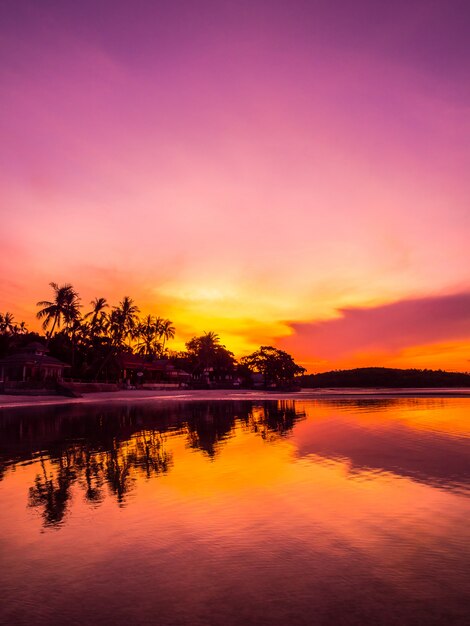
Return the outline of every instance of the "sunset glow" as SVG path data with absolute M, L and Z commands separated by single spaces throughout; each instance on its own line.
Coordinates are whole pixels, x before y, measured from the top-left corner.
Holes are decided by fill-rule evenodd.
M 86 308 L 93 297 L 104 296 L 113 304 L 128 294 L 143 312 L 170 318 L 178 331 L 172 347 L 181 349 L 190 337 L 212 329 L 238 357 L 265 343 L 287 350 L 310 371 L 369 365 L 469 370 L 470 348 L 470 176 L 469 8 L 465 2 L 399 0 L 395 3 L 255 0 L 248 3 L 217 1 L 66 2 L 4 1 L 0 8 L 0 133 L 0 193 L 2 269 L 0 275 L 0 308 L 38 329 L 35 303 L 48 296 L 48 282 L 73 282 Z

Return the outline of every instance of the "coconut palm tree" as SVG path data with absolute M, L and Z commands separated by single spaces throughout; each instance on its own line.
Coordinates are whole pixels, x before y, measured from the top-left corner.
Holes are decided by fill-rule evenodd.
M 121 342 L 128 338 L 130 343 L 133 336 L 133 334 L 138 324 L 138 313 L 140 312 L 139 308 L 135 305 L 133 299 L 127 296 L 125 296 L 116 308 L 114 306 L 111 316 L 111 324 L 115 338 Z
M 84 319 L 91 318 L 89 326 L 90 335 L 94 336 L 100 334 L 104 331 L 107 320 L 107 314 L 105 310 L 109 305 L 104 297 L 96 298 L 90 302 L 93 309 L 84 315 Z
M 37 313 L 37 318 L 43 321 L 43 329 L 47 331 L 46 335 L 49 340 L 51 338 L 56 328 L 60 328 L 61 324 L 65 324 L 67 330 L 74 321 L 80 318 L 80 299 L 77 293 L 71 284 L 65 284 L 61 286 L 52 281 L 50 284 L 54 292 L 54 298 L 51 302 L 46 300 L 37 302 L 37 306 L 42 307 Z M 52 322 L 52 327 L 48 332 L 47 329 Z
M 14 321 L 14 315 L 7 311 L 5 314 L 0 314 L 0 333 L 5 334 L 15 334 L 17 327 Z
M 123 341 L 124 331 L 122 322 L 121 317 L 117 310 L 112 310 L 109 316 L 106 331 L 110 341 L 111 345 L 115 347 L 121 347 Z
M 23 321 L 18 324 L 15 325 L 15 331 L 14 329 L 15 334 L 26 334 L 28 333 L 28 329 L 24 321 Z
M 174 339 L 176 330 L 171 320 L 167 319 L 164 319 L 159 322 L 159 334 L 160 338 L 163 338 L 162 347 L 162 354 L 165 350 L 165 343 L 170 339 Z
M 195 337 L 186 343 L 187 350 L 196 372 L 197 371 L 203 372 L 207 368 L 213 365 L 218 350 L 222 347 L 220 343 L 220 337 L 215 333 L 210 331 L 199 337 Z
M 220 338 L 218 334 L 212 331 L 204 332 L 204 335 L 199 338 L 202 349 L 206 351 L 210 352 L 217 348 L 220 344 Z
M 155 318 L 151 315 L 147 315 L 136 327 L 136 331 L 134 335 L 138 340 L 136 347 L 139 354 L 147 356 L 158 354 L 161 350 L 161 345 L 159 341 L 161 329 L 159 322 L 159 318 Z

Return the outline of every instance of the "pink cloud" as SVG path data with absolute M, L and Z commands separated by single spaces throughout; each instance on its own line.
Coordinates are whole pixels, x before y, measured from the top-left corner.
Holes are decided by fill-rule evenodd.
M 310 322 L 293 322 L 289 324 L 295 333 L 281 341 L 283 347 L 301 355 L 313 355 L 319 359 L 342 359 L 361 353 L 393 353 L 412 346 L 470 338 L 470 293 L 455 294 L 404 300 L 371 308 L 344 308 L 339 311 L 341 317 L 329 320 Z

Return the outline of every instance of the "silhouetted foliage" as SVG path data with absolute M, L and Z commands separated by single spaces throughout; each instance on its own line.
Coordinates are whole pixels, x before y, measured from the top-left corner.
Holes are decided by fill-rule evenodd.
M 43 321 L 43 328 L 47 333 L 48 338 L 52 337 L 54 330 L 64 324 L 67 331 L 74 321 L 80 319 L 80 299 L 77 293 L 71 284 L 65 284 L 61 286 L 54 282 L 49 283 L 54 293 L 54 298 L 50 301 L 46 300 L 38 302 L 36 306 L 41 307 L 37 313 L 37 318 Z M 46 329 L 52 324 L 50 330 Z
M 190 341 L 186 343 L 187 353 L 186 358 L 190 368 L 191 373 L 197 378 L 205 377 L 208 380 L 221 381 L 232 375 L 235 369 L 236 360 L 232 352 L 220 343 L 220 338 L 215 332 L 209 331 L 198 337 L 193 337 Z
M 37 302 L 39 309 L 37 316 L 42 322 L 50 355 L 63 361 L 71 366 L 71 377 L 86 380 L 116 380 L 119 376 L 119 369 L 116 365 L 116 358 L 123 352 L 136 352 L 142 355 L 163 357 L 166 353 L 166 342 L 175 337 L 175 329 L 171 321 L 158 316 L 149 315 L 143 319 L 138 318 L 139 309 L 130 296 L 125 296 L 118 305 L 111 308 L 105 297 L 95 297 L 90 304 L 92 309 L 82 315 L 79 295 L 72 285 L 68 283 L 60 286 L 52 281 L 53 299 Z M 0 357 L 17 350 L 18 344 L 12 341 L 13 332 L 19 334 L 28 332 L 24 323 L 13 325 L 13 316 L 9 313 L 0 316 Z
M 296 377 L 306 371 L 304 367 L 297 365 L 290 354 L 271 346 L 261 346 L 260 349 L 241 359 L 240 363 L 254 373 L 259 373 L 263 375 L 265 387 L 272 386 L 288 386 L 293 384 Z
M 470 387 L 470 374 L 446 372 L 441 370 L 398 369 L 374 367 L 372 368 L 360 368 L 348 370 L 339 370 L 316 374 L 305 375 L 300 378 L 301 386 L 307 388 L 324 388 L 331 387 L 335 388 L 354 387 L 391 387 L 417 388 L 462 387 Z
M 7 354 L 12 350 L 17 348 L 22 345 L 22 340 L 30 334 L 24 321 L 16 322 L 12 313 L 8 312 L 0 313 L 0 357 L 1 357 Z

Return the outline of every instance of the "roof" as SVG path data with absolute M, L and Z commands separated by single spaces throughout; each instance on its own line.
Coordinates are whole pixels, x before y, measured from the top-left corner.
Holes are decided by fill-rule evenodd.
M 124 353 L 118 356 L 118 362 L 122 368 L 131 369 L 138 369 L 150 371 L 166 371 L 175 369 L 175 366 L 170 363 L 168 359 L 160 359 L 145 357 L 128 353 Z
M 50 352 L 46 345 L 42 343 L 37 341 L 34 341 L 27 344 L 22 348 L 19 349 L 18 352 L 30 352 L 34 353 L 35 352 L 41 352 L 46 353 Z
M 28 352 L 20 352 L 8 356 L 0 360 L 0 366 L 15 366 L 58 367 L 71 367 L 56 358 L 45 355 L 38 355 Z

